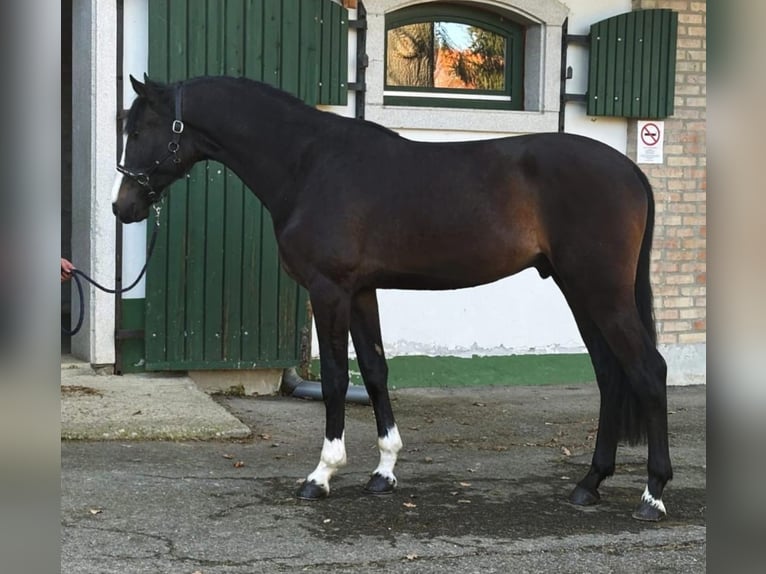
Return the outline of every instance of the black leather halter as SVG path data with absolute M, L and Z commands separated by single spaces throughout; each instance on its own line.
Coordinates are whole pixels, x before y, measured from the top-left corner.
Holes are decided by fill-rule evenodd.
M 151 183 L 151 177 L 159 167 L 172 158 L 173 162 L 177 164 L 182 161 L 178 153 L 180 146 L 180 139 L 184 129 L 184 124 L 182 120 L 182 92 L 183 88 L 180 83 L 175 90 L 175 118 L 172 123 L 171 128 L 173 135 L 171 141 L 167 144 L 168 153 L 159 160 L 155 160 L 154 164 L 147 168 L 132 170 L 118 163 L 116 167 L 117 171 L 132 179 L 146 190 L 148 199 L 152 203 L 159 201 L 162 195 L 162 191 L 158 192 L 154 189 Z

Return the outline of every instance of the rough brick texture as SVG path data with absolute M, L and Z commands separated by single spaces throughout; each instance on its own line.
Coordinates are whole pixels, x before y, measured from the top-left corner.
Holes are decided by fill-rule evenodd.
M 675 114 L 665 119 L 664 164 L 641 164 L 654 189 L 656 204 L 656 219 L 652 271 L 659 342 L 666 344 L 706 343 L 706 2 L 683 0 L 633 0 L 633 9 L 668 8 L 679 12 L 675 102 Z M 628 135 L 628 155 L 636 159 L 637 121 L 630 120 Z

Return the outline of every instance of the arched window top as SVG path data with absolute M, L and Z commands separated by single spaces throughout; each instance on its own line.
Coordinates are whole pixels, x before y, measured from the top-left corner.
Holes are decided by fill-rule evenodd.
M 503 15 L 484 9 L 445 3 L 427 3 L 404 8 L 386 15 L 386 45 L 384 102 L 388 104 L 421 105 L 445 107 L 475 107 L 509 109 L 523 109 L 523 70 L 524 27 Z
M 524 23 L 520 20 L 516 21 L 493 10 L 491 5 L 483 4 L 456 4 L 445 2 L 427 2 L 406 7 L 387 13 L 387 27 L 391 24 L 399 25 L 431 20 L 440 20 L 454 22 L 463 22 L 485 27 L 493 27 L 500 31 L 509 25 L 518 27 Z

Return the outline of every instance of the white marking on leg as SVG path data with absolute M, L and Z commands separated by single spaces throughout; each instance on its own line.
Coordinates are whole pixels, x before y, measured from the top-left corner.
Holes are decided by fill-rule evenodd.
M 307 477 L 307 481 L 315 483 L 323 487 L 325 491 L 329 493 L 329 481 L 338 469 L 346 464 L 346 454 L 344 436 L 345 438 L 345 432 L 340 439 L 334 439 L 331 441 L 325 437 L 319 463 L 314 471 Z
M 650 493 L 647 485 L 642 495 L 642 500 L 650 505 L 664 514 L 667 514 L 664 504 L 661 499 L 655 499 Z
M 397 460 L 397 456 L 403 445 L 397 426 L 395 424 L 392 428 L 388 429 L 386 436 L 378 439 L 378 444 L 380 452 L 380 459 L 378 467 L 374 470 L 373 474 L 379 474 L 396 485 L 396 478 L 393 472 Z

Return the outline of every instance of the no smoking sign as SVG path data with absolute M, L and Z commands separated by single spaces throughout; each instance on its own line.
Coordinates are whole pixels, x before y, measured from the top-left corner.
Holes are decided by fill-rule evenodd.
M 637 163 L 658 164 L 663 163 L 664 126 L 664 121 L 639 121 L 637 128 Z

